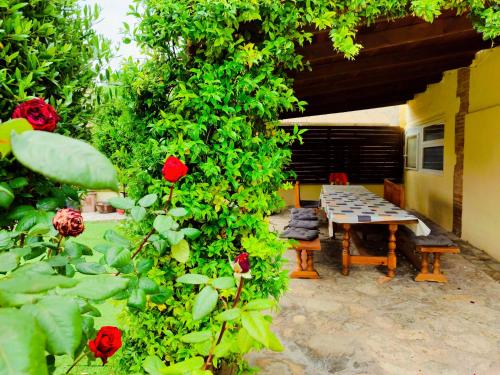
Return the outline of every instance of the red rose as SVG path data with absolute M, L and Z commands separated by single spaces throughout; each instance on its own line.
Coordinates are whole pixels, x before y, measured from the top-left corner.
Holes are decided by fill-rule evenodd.
M 244 252 L 237 256 L 234 261 L 233 268 L 235 273 L 246 273 L 250 271 L 250 268 L 249 257 L 248 253 Z
M 165 179 L 170 182 L 174 183 L 178 181 L 182 177 L 186 175 L 188 171 L 188 167 L 182 162 L 177 158 L 173 156 L 169 156 L 166 160 L 164 165 L 162 169 L 162 173 Z
M 64 208 L 66 209 L 61 209 L 57 212 L 52 221 L 54 227 L 62 236 L 66 237 L 71 236 L 76 237 L 84 231 L 84 225 L 83 218 L 79 211 L 69 208 Z
M 20 104 L 16 107 L 12 115 L 12 118 L 24 118 L 33 126 L 34 130 L 38 130 L 52 132 L 56 127 L 59 117 L 53 107 L 42 99 L 38 98 L 35 98 Z
M 122 346 L 121 336 L 121 332 L 118 328 L 111 326 L 104 326 L 100 328 L 95 339 L 88 342 L 89 348 L 94 354 L 96 358 L 101 358 L 104 364 L 106 364 L 109 357 L 113 356 L 118 349 Z

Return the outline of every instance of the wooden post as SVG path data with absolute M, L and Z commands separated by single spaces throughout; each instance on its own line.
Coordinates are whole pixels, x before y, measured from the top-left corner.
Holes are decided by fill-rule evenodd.
M 302 262 L 302 249 L 296 249 L 296 255 L 297 263 L 296 272 L 300 272 L 303 271 Z
M 433 264 L 433 274 L 436 275 L 441 275 L 440 264 L 440 258 L 441 254 L 436 252 L 432 255 L 434 255 Z
M 422 274 L 428 274 L 429 270 L 428 265 L 429 267 L 428 256 L 430 254 L 426 253 L 422 253 L 421 271 Z
M 398 228 L 398 224 L 389 224 L 389 236 L 388 251 L 389 249 L 387 261 L 388 271 L 387 276 L 391 278 L 395 276 L 396 272 L 397 260 L 395 251 L 396 249 L 396 239 L 395 234 Z
M 350 235 L 351 225 L 349 224 L 343 224 L 344 234 L 342 243 L 343 247 L 342 256 L 342 274 L 347 276 L 349 274 L 350 260 Z
M 307 271 L 311 271 L 311 272 L 315 271 L 313 264 L 313 252 L 311 250 L 307 250 Z

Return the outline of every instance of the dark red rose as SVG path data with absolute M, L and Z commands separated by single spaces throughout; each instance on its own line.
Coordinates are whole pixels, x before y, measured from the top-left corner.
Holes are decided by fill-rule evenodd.
M 178 181 L 178 180 L 186 175 L 188 171 L 188 167 L 182 162 L 177 158 L 173 156 L 169 156 L 166 160 L 162 170 L 162 174 L 167 181 L 174 183 Z
M 235 273 L 246 273 L 250 271 L 250 268 L 249 257 L 248 253 L 244 252 L 237 256 L 234 261 L 233 268 Z
M 42 99 L 38 98 L 35 98 L 20 104 L 16 107 L 12 115 L 12 118 L 24 118 L 33 126 L 34 130 L 38 130 L 51 132 L 55 130 L 59 117 L 53 107 Z
M 108 359 L 109 358 L 114 355 L 117 350 L 122 346 L 121 336 L 121 332 L 118 328 L 111 326 L 104 326 L 100 328 L 95 339 L 88 342 L 89 348 L 94 354 L 96 358 L 101 358 L 104 364 L 106 364 Z
M 61 209 L 57 212 L 52 221 L 54 227 L 62 236 L 66 237 L 71 236 L 76 237 L 84 231 L 84 223 L 83 218 L 80 212 L 70 208 L 64 208 L 66 209 Z

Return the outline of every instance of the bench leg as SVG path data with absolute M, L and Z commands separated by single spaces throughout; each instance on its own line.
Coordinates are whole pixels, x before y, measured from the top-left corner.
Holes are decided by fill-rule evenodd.
M 415 281 L 426 281 L 446 283 L 448 279 L 441 273 L 440 266 L 440 259 L 441 253 L 433 253 L 433 272 L 429 274 L 428 265 L 428 261 L 429 253 L 422 253 L 422 267 L 420 272 L 415 279 Z
M 315 270 L 314 266 L 313 251 L 306 251 L 307 255 L 307 263 L 306 270 L 303 269 L 302 264 L 302 255 L 303 249 L 296 249 L 297 259 L 297 266 L 295 270 L 290 275 L 291 278 L 314 279 L 320 279 L 318 272 Z

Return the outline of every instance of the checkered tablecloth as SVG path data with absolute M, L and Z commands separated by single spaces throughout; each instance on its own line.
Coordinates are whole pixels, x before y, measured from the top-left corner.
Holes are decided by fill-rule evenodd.
M 409 228 L 417 235 L 426 235 L 430 234 L 430 230 L 420 219 L 404 210 L 385 200 L 381 197 L 369 191 L 362 186 L 356 185 L 323 185 L 320 197 L 322 207 L 325 211 L 329 221 L 341 224 L 351 224 L 398 221 L 403 222 L 408 221 L 408 224 L 402 223 Z M 418 222 L 411 222 L 417 220 Z

